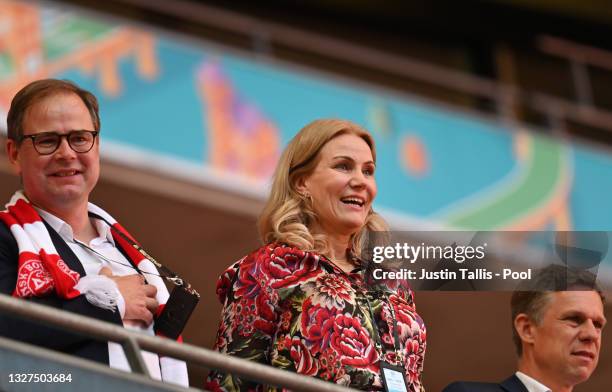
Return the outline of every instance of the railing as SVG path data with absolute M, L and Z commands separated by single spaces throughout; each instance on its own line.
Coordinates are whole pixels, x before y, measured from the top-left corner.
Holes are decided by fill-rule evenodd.
M 317 379 L 278 369 L 269 366 L 229 356 L 210 350 L 187 344 L 180 344 L 174 341 L 128 330 L 122 327 L 83 316 L 0 294 L 0 312 L 52 325 L 102 340 L 114 341 L 122 344 L 133 372 L 146 375 L 146 369 L 140 351 L 142 349 L 186 361 L 192 364 L 200 365 L 226 373 L 234 374 L 260 383 L 278 386 L 292 390 L 308 392 L 345 392 L 351 390 L 340 386 Z
M 578 102 L 584 105 L 593 105 L 593 98 L 592 87 L 588 72 L 588 66 L 593 66 L 612 71 L 612 53 L 604 50 L 580 44 L 550 36 L 541 36 L 538 41 L 538 45 L 541 51 L 550 55 L 562 58 L 568 61 L 571 67 L 573 80 Z
M 155 380 L 140 374 L 113 369 L 106 365 L 26 343 L 6 338 L 0 336 L 0 392 L 68 392 L 72 391 L 103 392 L 113 391 L 118 392 L 140 392 L 144 390 L 148 392 L 201 392 L 201 389 L 188 388 Z

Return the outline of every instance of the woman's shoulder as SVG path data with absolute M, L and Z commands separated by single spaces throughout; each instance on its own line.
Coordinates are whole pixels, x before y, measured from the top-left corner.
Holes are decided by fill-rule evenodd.
M 315 252 L 307 251 L 286 243 L 278 242 L 273 242 L 262 246 L 247 255 L 234 264 L 234 267 L 241 268 L 245 265 L 258 264 L 265 264 L 277 262 L 283 260 L 289 262 L 290 267 L 294 262 L 301 261 L 305 259 L 314 259 L 318 260 L 322 257 Z
M 272 242 L 264 245 L 254 250 L 234 263 L 229 269 L 239 269 L 250 268 L 256 265 L 260 265 L 275 261 L 316 256 L 316 254 L 302 250 L 292 245 L 278 242 Z
M 320 273 L 320 258 L 318 254 L 300 249 L 285 243 L 275 242 L 264 245 L 248 254 L 233 264 L 221 275 L 217 284 L 217 294 L 223 303 L 227 294 L 235 283 L 243 285 L 247 282 L 263 282 L 273 288 L 285 287 L 297 283 Z

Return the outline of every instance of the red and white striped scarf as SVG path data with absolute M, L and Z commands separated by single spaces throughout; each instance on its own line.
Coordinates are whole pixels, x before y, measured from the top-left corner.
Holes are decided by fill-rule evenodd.
M 12 296 L 19 297 L 43 297 L 54 293 L 61 298 L 70 299 L 83 294 L 89 302 L 98 307 L 116 310 L 116 300 L 111 294 L 115 289 L 114 283 L 107 278 L 99 275 L 80 276 L 78 272 L 71 270 L 61 258 L 54 246 L 48 231 L 39 215 L 22 191 L 17 191 L 6 206 L 6 210 L 0 212 L 0 220 L 7 225 L 15 239 L 19 250 L 17 283 Z M 169 293 L 155 266 L 120 235 L 111 229 L 112 236 L 115 243 L 146 276 L 147 282 L 157 288 L 156 298 L 159 304 L 157 315 L 161 313 L 169 297 Z M 185 363 L 168 357 L 160 357 L 161 377 L 164 381 L 168 381 L 184 385 L 188 385 Z M 116 229 L 135 242 L 134 238 L 111 216 L 96 205 L 89 203 L 88 210 L 104 219 Z M 177 341 L 183 341 L 180 335 Z
M 0 211 L 0 218 L 9 228 L 17 243 L 19 251 L 18 264 L 18 277 L 13 296 L 20 297 L 45 296 L 54 291 L 61 298 L 70 299 L 82 294 L 86 294 L 92 289 L 88 283 L 86 277 L 81 277 L 79 273 L 70 269 L 59 255 L 44 224 L 39 215 L 22 192 L 17 191 L 6 206 L 6 211 Z M 139 270 L 145 273 L 148 283 L 157 287 L 157 299 L 162 309 L 169 296 L 168 291 L 152 262 L 146 258 L 121 236 L 115 230 L 111 230 L 112 236 L 116 244 L 128 257 Z M 90 202 L 87 210 L 102 217 L 116 229 L 135 242 L 134 238 L 111 216 L 103 210 Z M 108 304 L 93 303 L 98 306 L 109 308 Z

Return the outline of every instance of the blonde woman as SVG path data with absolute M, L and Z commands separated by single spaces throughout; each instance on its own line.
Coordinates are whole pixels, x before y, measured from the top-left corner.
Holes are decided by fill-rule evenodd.
M 365 264 L 360 258 L 361 246 L 367 231 L 386 231 L 386 223 L 371 207 L 377 192 L 375 177 L 376 157 L 374 142 L 370 134 L 359 126 L 348 121 L 329 119 L 314 121 L 303 128 L 288 145 L 277 166 L 270 195 L 259 221 L 260 235 L 265 245 L 234 264 L 219 279 L 217 293 L 224 306 L 215 347 L 218 351 L 362 390 L 384 390 L 383 382 L 389 382 L 389 374 L 385 371 L 387 381 L 381 375 L 383 366 L 396 369 L 410 391 L 420 391 L 426 338 L 425 326 L 415 310 L 412 291 L 407 285 L 383 286 L 366 285 Z M 269 388 L 231 375 L 211 372 L 206 387 L 212 390 L 263 390 Z

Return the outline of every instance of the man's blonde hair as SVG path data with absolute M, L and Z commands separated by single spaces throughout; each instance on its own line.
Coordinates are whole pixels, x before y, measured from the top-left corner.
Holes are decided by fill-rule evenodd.
M 320 152 L 324 145 L 336 137 L 345 134 L 353 134 L 363 139 L 370 148 L 374 162 L 376 162 L 376 152 L 373 138 L 365 129 L 349 121 L 336 119 L 319 119 L 308 124 L 292 139 L 284 151 L 277 165 L 274 175 L 270 195 L 260 216 L 258 224 L 260 236 L 264 243 L 275 242 L 283 242 L 306 251 L 313 251 L 328 256 L 330 248 L 326 234 L 315 234 L 310 231 L 318 218 L 312 208 L 310 199 L 298 192 L 296 186 L 299 179 L 311 174 L 320 160 Z M 360 231 L 351 236 L 350 249 L 354 255 L 359 256 L 368 231 L 386 231 L 388 227 L 383 218 L 372 210 L 369 210 L 365 224 Z

